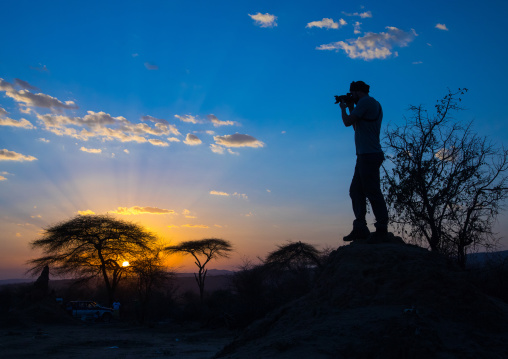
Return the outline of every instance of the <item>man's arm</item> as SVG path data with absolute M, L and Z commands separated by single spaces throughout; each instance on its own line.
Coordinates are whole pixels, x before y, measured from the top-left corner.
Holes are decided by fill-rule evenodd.
M 345 109 L 349 107 L 344 103 L 341 103 L 340 106 L 341 107 L 342 119 L 345 126 L 348 127 L 355 124 L 359 119 L 356 115 L 348 115 Z M 351 113 L 355 107 L 351 106 L 349 108 L 349 112 Z

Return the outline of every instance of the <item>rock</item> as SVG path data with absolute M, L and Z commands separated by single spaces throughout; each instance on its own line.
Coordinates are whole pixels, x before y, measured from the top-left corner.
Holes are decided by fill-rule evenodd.
M 271 313 L 266 317 L 254 323 L 214 357 L 219 358 L 247 358 L 251 357 L 274 358 L 427 358 L 508 358 L 508 305 L 482 294 L 465 279 L 462 270 L 444 257 L 415 246 L 404 244 L 400 238 L 390 235 L 385 243 L 354 242 L 332 252 L 311 292 L 297 300 Z

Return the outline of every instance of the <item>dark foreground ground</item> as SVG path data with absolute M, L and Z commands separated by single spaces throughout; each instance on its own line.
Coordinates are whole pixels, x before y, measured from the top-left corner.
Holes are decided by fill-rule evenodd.
M 124 359 L 137 358 L 166 358 L 170 357 L 195 359 L 202 358 L 210 358 L 233 338 L 233 333 L 222 330 L 204 330 L 199 328 L 162 325 L 152 328 L 143 327 L 114 323 L 85 323 L 29 326 L 17 329 L 0 329 L 0 358 L 4 359 L 19 358 L 74 358 L 79 359 L 120 358 Z

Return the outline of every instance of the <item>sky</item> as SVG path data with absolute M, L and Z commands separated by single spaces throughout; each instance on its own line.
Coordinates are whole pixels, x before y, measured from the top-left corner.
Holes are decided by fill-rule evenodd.
M 29 246 L 47 227 L 80 214 L 108 214 L 146 227 L 168 243 L 214 237 L 230 240 L 235 250 L 231 257 L 211 264 L 211 268 L 234 269 L 246 262 L 255 262 L 288 241 L 303 241 L 321 248 L 343 246 L 342 237 L 350 232 L 353 218 L 348 192 L 355 161 L 353 129 L 344 127 L 333 96 L 348 93 L 350 82 L 362 80 L 371 86 L 371 95 L 384 106 L 383 129 L 402 124 L 410 106 L 422 104 L 432 111 L 435 102 L 450 90 L 469 88 L 461 103 L 466 109 L 454 117 L 461 122 L 474 121 L 473 129 L 497 145 L 507 145 L 508 114 L 505 108 L 508 2 L 504 1 L 336 1 L 130 1 L 25 1 L 5 0 L 0 3 L 3 30 L 0 36 L 0 279 L 23 278 L 27 261 L 41 254 Z M 508 249 L 508 215 L 503 211 L 495 228 L 501 238 L 500 249 Z M 190 258 L 173 258 L 171 264 L 180 271 L 193 271 L 195 267 Z

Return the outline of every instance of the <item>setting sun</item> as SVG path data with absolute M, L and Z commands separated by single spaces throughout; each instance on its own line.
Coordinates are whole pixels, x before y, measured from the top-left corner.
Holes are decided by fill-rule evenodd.
M 128 261 L 124 261 L 122 264 L 123 267 L 128 267 L 129 266 L 129 262 Z

